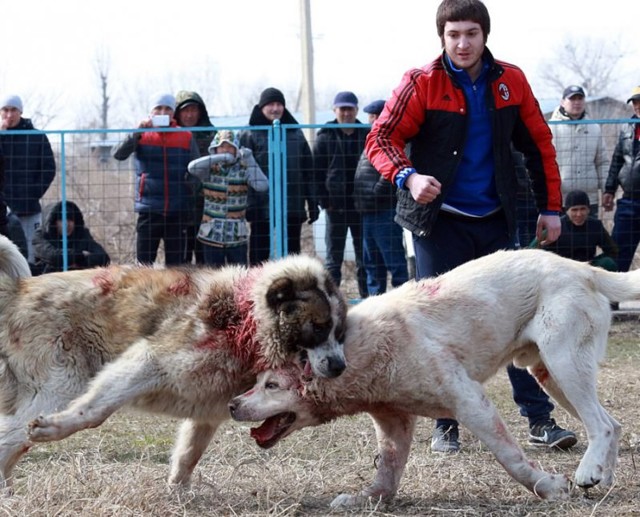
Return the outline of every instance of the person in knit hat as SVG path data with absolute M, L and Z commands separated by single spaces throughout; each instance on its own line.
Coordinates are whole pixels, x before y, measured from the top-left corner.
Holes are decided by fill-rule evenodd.
M 565 214 L 560 218 L 561 224 L 561 235 L 555 242 L 541 246 L 537 239 L 533 240 L 530 247 L 534 248 L 541 247 L 564 257 L 583 262 L 611 271 L 618 271 L 618 266 L 616 260 L 618 256 L 618 246 L 599 219 L 590 216 L 590 196 L 583 190 L 573 190 L 566 195 L 564 205 Z M 601 249 L 602 253 L 598 254 L 597 248 Z
M 185 260 L 185 227 L 193 222 L 193 189 L 188 179 L 187 168 L 190 161 L 200 156 L 197 144 L 191 133 L 186 131 L 168 131 L 164 128 L 178 128 L 173 116 L 176 105 L 175 97 L 169 93 L 153 94 L 149 102 L 149 115 L 139 123 L 137 127 L 145 131 L 137 131 L 127 136 L 113 151 L 114 158 L 123 161 L 134 155 L 136 183 L 134 209 L 138 215 L 136 226 L 136 260 L 142 264 L 153 264 L 156 260 L 160 242 L 163 241 L 165 264 L 171 266 L 183 264 Z
M 196 91 L 180 90 L 175 94 L 176 106 L 174 117 L 179 127 L 185 127 L 212 128 L 208 130 L 194 130 L 192 134 L 198 145 L 200 156 L 207 156 L 209 152 L 208 147 L 216 132 L 211 120 L 206 106 L 201 96 Z M 196 178 L 190 176 L 193 180 L 191 185 L 193 192 L 193 216 L 192 223 L 185 226 L 185 263 L 204 264 L 202 245 L 196 236 L 202 215 L 204 204 L 204 200 L 200 183 Z
M 35 258 L 32 241 L 35 233 L 42 223 L 42 213 L 41 200 L 55 178 L 56 164 L 50 142 L 46 134 L 41 133 L 27 134 L 16 134 L 15 131 L 36 130 L 31 120 L 23 117 L 23 101 L 18 95 L 10 94 L 0 99 L 0 129 L 4 131 L 0 136 L 0 145 L 4 159 L 4 193 L 6 204 L 19 219 L 27 241 L 29 263 L 33 265 Z M 0 202 L 0 232 L 6 223 L 6 210 Z
M 247 196 L 250 187 L 258 192 L 266 192 L 268 188 L 268 180 L 254 158 L 250 149 L 241 147 L 236 134 L 230 130 L 220 130 L 215 135 L 209 147 L 209 155 L 190 162 L 187 170 L 202 182 L 204 201 L 204 208 L 200 225 L 196 236 L 203 245 L 204 264 L 211 266 L 221 266 L 227 264 L 247 265 L 248 257 L 248 230 L 246 218 Z
M 286 128 L 286 161 L 287 209 L 286 233 L 285 240 L 287 253 L 299 253 L 301 249 L 301 238 L 303 223 L 310 224 L 317 220 L 319 213 L 315 184 L 313 180 L 313 162 L 311 149 L 302 130 Z M 269 201 L 268 192 L 260 193 L 250 188 L 248 201 L 247 218 L 251 226 L 249 250 L 250 264 L 258 264 L 270 258 L 271 236 L 269 214 Z M 278 88 L 270 87 L 263 90 L 249 118 L 249 126 L 270 126 L 278 119 L 282 124 L 299 124 L 287 109 L 284 94 Z M 266 175 L 270 176 L 269 163 L 268 132 L 263 129 L 244 130 L 239 137 L 242 145 L 252 150 L 256 160 Z

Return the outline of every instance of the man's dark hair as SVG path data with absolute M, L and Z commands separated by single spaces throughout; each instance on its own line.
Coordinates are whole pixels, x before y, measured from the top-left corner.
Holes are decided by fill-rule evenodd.
M 442 46 L 444 47 L 444 27 L 447 22 L 466 21 L 470 21 L 478 23 L 482 30 L 485 43 L 490 32 L 490 18 L 489 13 L 484 3 L 479 0 L 443 0 L 438 8 L 436 18 L 437 31 L 438 35 L 441 39 Z

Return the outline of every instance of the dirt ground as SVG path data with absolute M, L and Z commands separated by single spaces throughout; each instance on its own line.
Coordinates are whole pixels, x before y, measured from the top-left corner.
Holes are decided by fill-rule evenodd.
M 249 426 L 230 422 L 222 426 L 196 470 L 191 488 L 172 491 L 167 485 L 168 462 L 175 432 L 180 422 L 172 419 L 123 411 L 95 430 L 83 431 L 60 443 L 35 447 L 15 469 L 15 495 L 0 498 L 0 516 L 220 516 L 227 515 L 272 516 L 329 515 L 329 503 L 341 492 L 355 493 L 366 485 L 374 476 L 376 444 L 372 425 L 366 415 L 344 418 L 319 427 L 300 431 L 270 450 L 260 450 L 249 437 Z M 542 501 L 510 478 L 478 439 L 462 428 L 462 451 L 452 456 L 431 454 L 429 444 L 433 422 L 420 418 L 412 452 L 396 498 L 388 503 L 372 502 L 368 507 L 349 511 L 346 515 L 378 516 L 397 515 L 583 516 L 640 515 L 640 476 L 637 465 L 640 446 L 640 327 L 636 315 L 614 323 L 611 333 L 608 354 L 599 374 L 599 395 L 604 406 L 623 426 L 617 477 L 612 488 L 596 487 L 586 492 L 576 489 L 569 500 L 558 502 Z M 554 412 L 559 423 L 578 432 L 579 443 L 568 452 L 541 450 L 528 446 L 526 423 L 513 403 L 506 375 L 502 371 L 486 387 L 510 429 L 532 461 L 547 471 L 572 475 L 586 449 L 586 437 L 581 424 L 559 409 Z

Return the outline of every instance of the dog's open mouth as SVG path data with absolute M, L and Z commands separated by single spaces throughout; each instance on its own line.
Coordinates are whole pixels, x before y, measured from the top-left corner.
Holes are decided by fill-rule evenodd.
M 267 419 L 258 427 L 251 429 L 250 435 L 261 448 L 267 449 L 272 447 L 282 438 L 287 434 L 287 432 L 296 419 L 296 413 L 288 412 L 278 414 Z

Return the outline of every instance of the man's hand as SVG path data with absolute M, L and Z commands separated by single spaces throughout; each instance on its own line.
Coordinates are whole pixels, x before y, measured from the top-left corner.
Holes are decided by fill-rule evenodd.
M 612 211 L 614 207 L 614 195 L 609 193 L 605 193 L 602 197 L 602 204 L 605 211 Z
M 415 201 L 420 204 L 427 204 L 433 201 L 441 192 L 441 184 L 435 177 L 414 173 L 407 177 L 405 184 Z
M 556 241 L 559 237 L 561 232 L 561 227 L 559 215 L 540 215 L 538 218 L 536 230 L 536 237 L 541 246 L 544 246 Z

